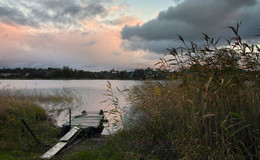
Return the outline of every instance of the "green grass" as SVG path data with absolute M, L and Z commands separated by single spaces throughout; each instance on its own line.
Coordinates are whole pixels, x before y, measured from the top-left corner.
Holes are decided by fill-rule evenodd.
M 102 148 L 95 148 L 91 150 L 81 151 L 75 153 L 67 158 L 69 160 L 76 160 L 74 159 L 81 160 L 102 160 L 106 157 L 110 157 L 107 159 L 116 160 L 121 160 L 121 156 L 114 152 L 111 152 L 110 148 L 107 147 L 109 147 L 108 145 Z
M 57 139 L 60 135 L 60 129 L 55 126 L 52 119 L 48 116 L 45 110 L 38 105 L 41 102 L 54 102 L 62 101 L 59 96 L 54 96 L 46 95 L 48 96 L 39 95 L 35 94 L 35 95 L 25 93 L 24 91 L 11 89 L 7 87 L 3 87 L 5 88 L 0 89 L 0 159 L 37 159 L 49 148 L 56 143 Z M 19 119 L 23 118 L 28 125 L 41 143 L 39 144 L 35 141 L 26 128 Z

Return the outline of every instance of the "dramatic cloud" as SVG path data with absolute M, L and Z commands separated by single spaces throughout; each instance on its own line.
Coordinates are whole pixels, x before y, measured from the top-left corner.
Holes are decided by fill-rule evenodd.
M 260 23 L 258 16 L 260 13 L 260 2 L 256 0 L 185 0 L 174 7 L 169 7 L 168 10 L 160 12 L 156 19 L 151 20 L 142 25 L 137 25 L 133 27 L 127 26 L 124 27 L 121 33 L 123 39 L 128 41 L 128 45 L 124 44 L 129 50 L 143 49 L 147 49 L 154 52 L 163 53 L 160 51 L 169 46 L 170 40 L 175 43 L 178 35 L 181 35 L 186 39 L 194 41 L 199 41 L 201 37 L 201 33 L 206 33 L 212 36 L 221 36 L 226 35 L 227 30 L 227 26 L 234 25 L 239 22 L 242 22 L 241 30 L 241 35 L 245 38 L 253 38 L 257 34 Z
M 129 16 L 124 16 L 116 19 L 110 20 L 105 21 L 104 23 L 108 25 L 117 26 L 125 27 L 123 26 L 127 24 L 130 26 L 136 25 L 136 24 L 140 25 L 138 24 L 142 24 L 144 23 L 139 20 L 133 17 Z
M 2 21 L 8 24 L 14 24 L 25 25 L 36 26 L 36 24 L 32 21 L 28 20 L 26 16 L 21 12 L 18 10 L 8 7 L 4 7 L 0 6 L 0 17 L 1 21 Z
M 120 32 L 125 25 L 134 26 L 139 23 L 139 24 L 144 23 L 136 18 L 129 16 L 118 17 L 114 19 L 105 21 L 111 21 L 111 24 L 99 22 L 98 18 L 85 18 L 86 15 L 96 15 L 105 16 L 102 14 L 106 13 L 106 9 L 102 7 L 97 3 L 89 3 L 84 6 L 71 4 L 70 5 L 56 1 L 44 1 L 44 3 L 39 4 L 43 9 L 37 9 L 30 3 L 29 11 L 31 15 L 26 15 L 26 12 L 13 9 L 6 7 L 0 13 L 6 20 L 1 19 L 0 26 L 0 41 L 2 42 L 2 46 L 0 49 L 0 67 L 61 67 L 65 65 L 75 68 L 94 70 L 100 70 L 116 68 L 119 69 L 124 69 L 142 67 L 147 67 L 152 64 L 154 64 L 154 61 L 144 58 L 148 53 L 142 50 L 136 51 L 125 51 L 121 46 L 122 40 L 120 34 Z M 35 20 L 40 27 L 36 27 L 30 23 L 21 23 L 31 16 Z M 68 24 L 71 28 L 80 23 L 79 28 L 65 29 L 58 26 L 59 24 L 63 26 Z M 47 6 L 53 6 L 52 10 L 56 13 L 48 11 Z M 19 15 L 21 12 L 21 17 L 15 18 L 15 14 Z M 20 4 L 16 7 L 25 10 L 20 8 Z M 46 8 L 46 12 L 42 11 Z M 89 6 L 93 9 L 88 9 Z M 10 15 L 8 17 L 6 13 Z
M 100 16 L 106 16 L 106 10 L 102 4 L 101 5 L 102 1 L 88 0 L 90 1 L 76 0 L 44 0 L 46 1 L 38 0 L 33 1 L 16 1 L 18 2 L 11 1 L 1 4 L 0 2 L 0 20 L 9 24 L 26 25 L 33 27 L 45 27 L 49 25 L 60 28 L 75 28 L 79 29 L 82 25 L 81 22 L 86 19 L 90 19 L 95 17 L 99 15 Z
M 0 67 L 55 67 L 70 66 L 70 67 L 90 70 L 117 69 L 128 69 L 152 66 L 156 63 L 159 57 L 158 53 L 164 53 L 165 49 L 180 44 L 176 38 L 181 35 L 188 40 L 199 41 L 202 32 L 208 33 L 212 36 L 217 36 L 228 31 L 227 26 L 234 25 L 242 20 L 241 33 L 243 37 L 252 40 L 260 27 L 260 22 L 258 16 L 260 13 L 260 4 L 259 0 L 165 0 L 163 3 L 157 0 L 133 0 L 129 1 L 123 0 L 14 0 L 0 0 Z

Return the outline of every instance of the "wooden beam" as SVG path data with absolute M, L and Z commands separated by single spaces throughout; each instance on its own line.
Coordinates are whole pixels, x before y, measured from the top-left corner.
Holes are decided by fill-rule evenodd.
M 56 154 L 69 143 L 70 143 L 77 134 L 78 133 L 81 131 L 81 128 L 80 128 L 76 126 L 74 127 L 58 141 L 61 141 L 59 142 L 49 150 L 43 155 L 40 157 L 43 159 L 49 159 L 55 155 Z
M 42 154 L 41 159 L 49 159 L 55 155 L 57 153 L 63 148 L 67 145 L 68 142 L 60 142 L 58 143 L 49 150 L 43 155 Z
M 80 128 L 76 126 L 74 127 L 65 135 L 58 141 L 62 142 L 67 142 L 68 141 L 78 132 Z

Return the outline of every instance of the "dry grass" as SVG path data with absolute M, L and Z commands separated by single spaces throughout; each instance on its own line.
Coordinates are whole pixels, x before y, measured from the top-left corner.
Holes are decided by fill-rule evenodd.
M 135 88 L 130 92 L 130 99 L 132 103 L 134 116 L 129 132 L 142 135 L 137 140 L 136 150 L 147 155 L 153 156 L 163 159 L 174 159 L 178 158 L 189 159 L 260 159 L 260 153 L 260 81 L 259 77 L 260 55 L 260 50 L 257 45 L 245 43 L 238 34 L 239 24 L 235 27 L 230 27 L 236 35 L 228 42 L 228 46 L 223 48 L 216 47 L 218 40 L 216 41 L 204 34 L 206 44 L 200 47 L 190 41 L 190 46 L 180 37 L 185 47 L 173 48 L 168 50 L 170 55 L 174 57 L 167 60 L 162 58 L 160 64 L 166 69 L 174 71 L 169 80 L 162 83 L 158 82 L 147 82 L 142 85 Z
M 192 42 L 189 44 L 180 37 L 184 47 L 168 49 L 171 58 L 167 59 L 161 59 L 160 63 L 162 68 L 172 72 L 168 75 L 169 79 L 163 82 L 146 81 L 141 85 L 137 86 L 130 90 L 129 95 L 129 100 L 132 106 L 132 112 L 130 122 L 124 129 L 118 133 L 105 149 L 97 150 L 102 153 L 107 152 L 111 154 L 102 158 L 109 159 L 114 156 L 120 157 L 122 159 L 220 159 L 260 159 L 260 81 L 259 77 L 260 55 L 260 50 L 257 45 L 245 43 L 238 34 L 239 24 L 235 27 L 230 27 L 235 34 L 231 41 L 227 41 L 227 46 L 223 48 L 218 48 L 217 44 L 219 40 L 215 40 L 204 33 L 205 45 L 199 46 Z M 98 157 L 99 153 L 96 151 L 90 155 Z

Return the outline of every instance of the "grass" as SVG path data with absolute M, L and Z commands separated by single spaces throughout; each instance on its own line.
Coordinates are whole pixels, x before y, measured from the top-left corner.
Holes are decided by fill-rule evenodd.
M 103 160 L 105 156 L 106 157 L 109 157 L 109 159 L 114 160 L 121 160 L 121 156 L 114 152 L 111 152 L 110 148 L 107 147 L 109 147 L 108 145 L 102 148 L 95 148 L 90 150 L 80 151 L 76 153 L 75 153 L 67 158 L 65 159 L 72 160 L 76 160 L 74 159 L 81 160 Z
M 54 124 L 53 120 L 49 117 L 44 109 L 39 106 L 40 103 L 45 103 L 49 102 L 54 103 L 59 103 L 64 102 L 64 98 L 59 95 L 51 95 L 29 94 L 24 91 L 20 90 L 10 89 L 10 87 L 2 87 L 0 90 L 0 159 L 37 159 L 48 149 L 57 142 L 57 138 L 61 136 L 60 133 L 60 129 L 56 126 Z M 41 143 L 39 144 L 35 141 L 21 121 L 22 117 L 31 129 L 37 138 Z
M 180 36 L 183 46 L 175 48 L 168 49 L 170 59 L 162 59 L 159 63 L 164 70 L 171 71 L 168 75 L 168 80 L 163 82 L 146 81 L 142 85 L 136 86 L 129 91 L 129 99 L 131 106 L 130 123 L 124 126 L 123 130 L 119 131 L 105 147 L 101 148 L 97 148 L 76 154 L 69 159 L 87 159 L 89 156 L 92 159 L 115 159 L 149 159 L 227 159 L 231 160 L 236 159 L 260 159 L 260 71 L 260 50 L 258 46 L 253 44 L 248 44 L 239 36 L 238 32 L 239 24 L 235 27 L 229 27 L 235 33 L 232 39 L 227 41 L 227 45 L 221 48 L 217 47 L 218 39 L 215 40 L 204 33 L 205 45 L 199 46 L 192 42 L 188 43 Z

